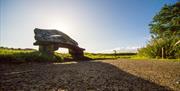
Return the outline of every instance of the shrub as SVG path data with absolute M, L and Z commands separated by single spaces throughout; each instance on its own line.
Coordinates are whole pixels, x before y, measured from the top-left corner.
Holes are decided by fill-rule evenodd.
M 180 58 L 180 53 L 179 49 L 180 51 L 180 46 L 179 44 L 175 45 L 178 40 L 178 38 L 174 36 L 167 38 L 160 38 L 151 40 L 149 44 L 147 44 L 147 46 L 138 50 L 139 55 L 138 53 L 138 55 L 147 57 L 152 58 L 162 58 L 162 47 L 164 51 L 163 50 L 164 58 Z

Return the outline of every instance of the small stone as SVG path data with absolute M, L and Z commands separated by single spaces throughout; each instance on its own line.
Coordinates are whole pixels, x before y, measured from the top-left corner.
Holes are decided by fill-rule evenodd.
M 179 80 L 175 82 L 177 83 L 175 84 L 180 84 L 180 80 Z

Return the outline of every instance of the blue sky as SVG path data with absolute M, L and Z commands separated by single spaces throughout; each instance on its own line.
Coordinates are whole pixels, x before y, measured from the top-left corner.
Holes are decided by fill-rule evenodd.
M 35 43 L 33 29 L 37 27 L 38 28 L 57 29 L 63 31 L 69 35 L 79 43 L 79 46 L 84 48 L 90 52 L 98 52 L 115 49 L 122 50 L 133 50 L 139 47 L 145 46 L 148 41 L 150 37 L 148 24 L 152 21 L 153 16 L 159 11 L 164 4 L 173 4 L 178 0 L 0 0 L 0 46 L 12 47 L 17 48 L 38 48 L 32 45 L 34 41 Z

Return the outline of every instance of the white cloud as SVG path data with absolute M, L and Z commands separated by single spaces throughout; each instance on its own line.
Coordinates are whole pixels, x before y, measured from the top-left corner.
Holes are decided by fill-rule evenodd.
M 134 46 L 131 47 L 129 46 L 126 47 L 119 47 L 107 50 L 99 51 L 95 52 L 98 53 L 114 53 L 114 51 L 115 49 L 117 53 L 128 53 L 126 52 L 135 53 L 138 51 L 136 50 L 142 47 Z

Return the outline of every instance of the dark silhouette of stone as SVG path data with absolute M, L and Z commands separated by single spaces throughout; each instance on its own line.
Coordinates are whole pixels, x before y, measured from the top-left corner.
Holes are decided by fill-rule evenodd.
M 34 45 L 39 45 L 39 51 L 45 53 L 52 55 L 54 52 L 54 51 L 58 50 L 59 47 L 66 48 L 68 48 L 69 52 L 72 56 L 73 58 L 78 59 L 84 57 L 83 52 L 85 49 L 79 47 L 77 42 L 64 33 L 60 31 L 53 29 L 40 29 L 36 28 L 34 29 L 35 37 L 36 43 L 35 41 Z

